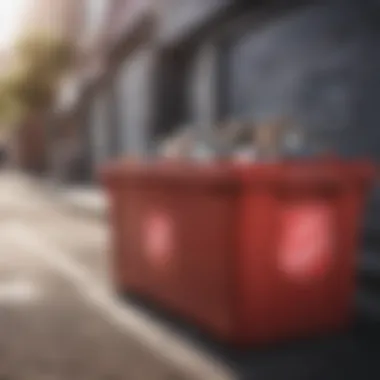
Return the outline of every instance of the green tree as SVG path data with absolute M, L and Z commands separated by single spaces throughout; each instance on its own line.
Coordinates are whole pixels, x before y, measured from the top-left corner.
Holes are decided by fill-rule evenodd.
M 16 51 L 21 61 L 26 63 L 33 70 L 45 72 L 55 75 L 61 74 L 70 64 L 73 58 L 73 45 L 66 40 L 48 33 L 34 32 L 35 33 L 30 33 L 21 38 L 16 45 Z
M 36 33 L 31 33 L 20 39 L 16 46 L 16 52 L 22 65 L 15 82 L 15 88 L 17 95 L 21 101 L 27 108 L 36 109 L 43 108 L 50 105 L 53 100 L 57 85 L 60 78 L 64 72 L 71 64 L 73 57 L 73 47 L 68 41 L 50 34 Z
M 13 125 L 21 118 L 24 113 L 22 103 L 13 95 L 14 88 L 11 82 L 10 77 L 4 77 L 0 79 L 0 123 L 1 127 Z
M 66 40 L 47 33 L 29 33 L 22 37 L 16 45 L 15 50 L 16 60 L 19 64 L 15 69 L 8 73 L 6 77 L 1 79 L 0 104 L 0 120 L 11 120 L 19 118 L 27 117 L 28 114 L 42 111 L 50 106 L 54 100 L 59 80 L 71 63 L 73 59 L 74 53 L 73 46 Z

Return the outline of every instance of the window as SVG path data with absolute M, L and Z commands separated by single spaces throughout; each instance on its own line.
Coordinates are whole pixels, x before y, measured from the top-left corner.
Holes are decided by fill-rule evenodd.
M 250 116 L 254 102 L 260 101 L 255 99 L 257 86 L 256 77 L 264 74 L 261 69 L 270 70 L 269 63 L 260 62 L 260 51 L 258 53 L 257 28 L 251 28 L 240 35 L 235 36 L 227 42 L 221 47 L 219 67 L 220 71 L 219 80 L 219 84 L 221 91 L 221 96 L 219 106 L 219 114 L 220 118 L 240 118 L 244 119 Z
M 112 77 L 106 91 L 107 91 L 108 111 L 107 109 L 108 115 L 109 145 L 109 157 L 118 157 L 122 152 L 122 144 L 121 123 L 121 119 L 120 110 L 121 104 L 118 103 L 117 82 L 118 77 Z
M 165 136 L 173 131 L 179 126 L 190 122 L 190 115 L 187 91 L 188 87 L 189 69 L 190 55 L 188 51 L 184 49 L 165 49 L 159 53 L 156 70 L 155 97 L 155 122 L 154 131 L 157 138 Z
M 191 120 L 195 123 L 197 127 L 203 130 L 212 127 L 217 121 L 216 107 L 217 91 L 218 70 L 217 59 L 217 46 L 212 42 L 206 42 L 198 48 L 193 61 L 189 78 L 189 96 Z
M 107 0 L 85 0 L 85 10 L 84 8 L 85 16 L 85 26 L 83 38 L 83 44 L 87 46 L 92 44 L 102 30 L 103 24 L 107 14 L 108 8 L 113 1 Z
M 151 115 L 152 109 L 150 99 L 152 95 L 151 80 L 153 58 L 152 51 L 148 49 L 142 48 L 124 62 L 119 70 L 117 91 L 118 97 L 119 120 L 120 134 L 123 146 L 123 152 L 131 155 L 135 155 L 139 156 L 147 153 L 149 133 L 151 126 Z
M 96 167 L 101 164 L 107 159 L 108 155 L 108 134 L 107 105 L 106 98 L 104 92 L 100 92 L 99 94 L 96 94 L 92 103 L 90 110 L 90 124 L 92 144 L 94 163 Z

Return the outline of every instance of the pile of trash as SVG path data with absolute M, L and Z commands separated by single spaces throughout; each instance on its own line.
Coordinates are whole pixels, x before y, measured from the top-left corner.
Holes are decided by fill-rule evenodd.
M 188 125 L 182 127 L 174 134 L 163 140 L 159 147 L 158 156 L 170 159 L 188 159 L 198 161 L 209 161 L 220 159 L 247 162 L 253 162 L 259 160 L 270 161 L 279 159 L 287 156 L 296 154 L 300 152 L 304 143 L 304 137 L 300 129 L 292 127 L 288 127 L 287 123 L 281 122 L 270 123 L 256 127 L 248 122 L 228 122 L 222 125 L 219 125 L 213 128 L 203 129 Z M 201 132 L 206 130 L 209 132 Z

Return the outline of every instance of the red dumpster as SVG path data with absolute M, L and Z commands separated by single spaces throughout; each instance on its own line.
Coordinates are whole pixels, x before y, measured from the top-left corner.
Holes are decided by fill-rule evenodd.
M 199 326 L 216 338 L 238 345 L 265 343 L 279 340 L 310 336 L 343 328 L 350 323 L 353 313 L 353 295 L 355 284 L 356 254 L 363 210 L 372 175 L 372 166 L 365 162 L 315 161 L 251 164 L 230 164 L 152 163 L 148 164 L 126 163 L 115 164 L 103 170 L 103 178 L 110 195 L 114 242 L 115 281 L 120 289 L 140 294 Z

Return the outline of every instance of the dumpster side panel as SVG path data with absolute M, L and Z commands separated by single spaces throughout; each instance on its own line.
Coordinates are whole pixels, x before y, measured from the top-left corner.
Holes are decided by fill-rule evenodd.
M 125 265 L 123 264 L 124 258 L 123 254 L 125 241 L 123 234 L 123 215 L 121 211 L 124 199 L 122 189 L 109 184 L 108 189 L 108 195 L 110 199 L 109 206 L 110 210 L 109 211 L 110 235 L 111 255 L 110 259 L 111 261 L 111 267 L 115 289 L 119 292 L 123 292 L 125 272 L 124 274 Z
M 271 253 L 275 238 L 274 232 L 275 224 L 273 198 L 267 188 L 259 187 L 244 192 L 240 200 L 239 208 L 240 214 L 240 222 L 239 239 L 237 251 L 237 292 L 238 296 L 236 304 L 238 334 L 235 339 L 238 343 L 267 341 L 271 333 L 272 324 L 271 320 L 277 317 L 272 315 L 269 307 L 274 295 L 271 274 Z
M 361 245 L 361 237 L 363 229 L 365 204 L 368 187 L 368 184 L 361 181 L 355 181 L 340 197 L 338 206 L 339 208 L 340 246 L 340 251 L 341 259 L 339 265 L 339 270 L 340 274 L 335 280 L 335 286 L 332 290 L 334 304 L 337 311 L 337 315 L 346 315 L 352 318 L 354 307 L 354 299 L 353 295 L 356 289 L 357 281 L 358 255 L 358 249 Z
M 227 193 L 209 192 L 195 192 L 186 194 L 186 197 L 178 208 L 179 213 L 177 217 L 181 224 L 179 252 L 180 257 L 179 270 L 181 274 L 182 298 L 181 302 L 183 309 L 188 315 L 192 314 L 210 330 L 215 332 L 222 338 L 229 337 L 234 326 L 232 311 L 232 304 L 234 297 L 235 284 L 234 267 L 235 258 L 236 214 L 236 199 Z
M 281 181 L 269 183 L 254 183 L 247 187 L 241 199 L 240 208 L 241 231 L 239 239 L 238 272 L 238 286 L 239 302 L 236 306 L 238 311 L 239 331 L 235 339 L 241 343 L 268 343 L 280 339 L 301 337 L 345 328 L 353 318 L 356 258 L 366 187 L 357 176 L 351 175 L 348 167 L 343 167 L 335 185 L 326 187 L 323 183 L 302 189 L 291 186 L 285 193 Z
M 246 342 L 267 343 L 274 340 L 307 335 L 314 332 L 325 331 L 337 318 L 342 325 L 342 315 L 336 316 L 337 311 L 332 294 L 337 277 L 346 276 L 350 274 L 348 269 L 344 274 L 340 270 L 339 249 L 336 250 L 335 242 L 329 247 L 327 254 L 334 256 L 320 272 L 319 266 L 319 260 L 315 260 L 315 268 L 319 269 L 314 274 L 301 267 L 294 272 L 287 271 L 282 264 L 283 236 L 286 231 L 287 219 L 290 214 L 287 210 L 309 209 L 309 200 L 290 200 L 278 199 L 272 191 L 264 188 L 253 190 L 247 195 L 242 203 L 242 223 L 243 227 L 240 243 L 241 254 L 239 258 L 240 268 L 240 280 L 239 284 L 241 297 L 239 314 L 240 318 L 240 335 Z M 327 228 L 334 228 L 338 217 L 334 198 L 322 202 L 323 207 L 331 208 L 331 225 Z M 312 198 L 312 206 L 316 208 L 315 202 Z M 348 291 L 346 287 L 342 291 Z
M 347 314 L 342 315 L 334 302 L 333 292 L 336 286 L 337 278 L 348 274 L 341 272 L 340 267 L 345 259 L 341 252 L 340 239 L 339 212 L 337 205 L 339 195 L 335 194 L 328 197 L 306 197 L 302 200 L 281 200 L 278 205 L 277 228 L 279 239 L 273 252 L 273 282 L 274 288 L 278 289 L 276 303 L 272 303 L 271 307 L 273 314 L 281 316 L 274 324 L 273 331 L 280 338 L 307 336 L 314 333 L 323 333 L 337 328 L 336 323 L 343 328 L 346 324 Z M 286 259 L 284 256 L 289 249 L 293 249 L 293 255 Z M 286 247 L 286 242 L 290 237 L 293 241 L 292 245 Z M 290 263 L 285 265 L 286 260 Z
M 231 303 L 233 288 L 233 251 L 236 226 L 236 213 L 235 198 L 226 194 L 221 194 L 193 189 L 189 190 L 161 184 L 158 182 L 149 186 L 126 186 L 124 196 L 130 200 L 123 204 L 123 233 L 126 244 L 123 251 L 125 270 L 124 283 L 127 288 L 137 291 L 167 308 L 184 316 L 188 319 L 196 321 L 207 329 L 215 332 L 220 336 L 227 336 L 233 326 L 231 311 Z
M 135 184 L 128 182 L 124 184 L 123 191 L 123 198 L 119 205 L 120 209 L 118 212 L 122 215 L 120 225 L 119 223 L 120 234 L 123 238 L 122 250 L 120 253 L 122 258 L 119 262 L 124 267 L 120 270 L 123 274 L 123 284 L 126 290 L 145 291 L 149 286 L 149 280 L 144 276 L 145 272 L 145 264 L 139 252 L 140 249 L 138 236 L 142 201 L 140 190 Z

